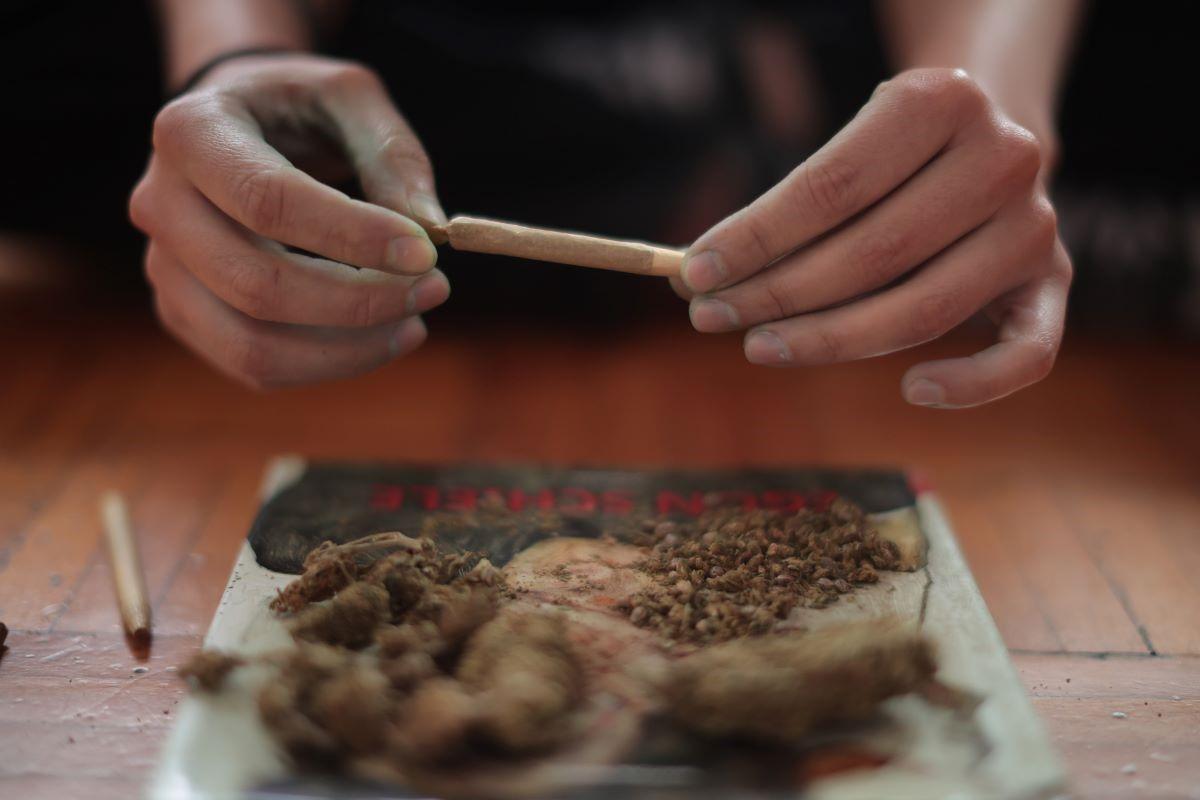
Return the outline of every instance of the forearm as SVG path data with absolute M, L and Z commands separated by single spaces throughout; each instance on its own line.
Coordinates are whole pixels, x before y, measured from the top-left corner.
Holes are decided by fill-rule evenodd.
M 894 63 L 901 69 L 920 67 L 958 67 L 967 71 L 1017 123 L 1027 127 L 1051 148 L 1056 140 L 1054 119 L 1061 79 L 1082 5 L 1081 0 L 881 0 L 880 12 Z
M 221 53 L 244 48 L 271 47 L 306 49 L 312 44 L 312 32 L 302 3 L 291 0 L 156 0 L 164 47 L 165 79 L 169 89 L 178 89 L 197 68 Z

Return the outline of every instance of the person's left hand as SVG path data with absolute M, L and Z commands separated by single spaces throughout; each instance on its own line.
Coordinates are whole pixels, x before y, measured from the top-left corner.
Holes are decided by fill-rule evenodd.
M 935 407 L 964 407 L 995 400 L 1043 378 L 1052 367 L 1061 337 L 1072 267 L 1057 232 L 1056 216 L 1044 189 L 1042 149 L 1033 135 L 1012 121 L 960 70 L 929 69 L 906 72 L 881 85 L 857 116 L 826 145 L 762 197 L 703 234 L 689 250 L 677 289 L 691 297 L 690 315 L 696 329 L 706 333 L 750 328 L 744 343 L 746 357 L 753 363 L 777 366 L 814 365 L 876 356 L 934 340 L 982 309 L 998 328 L 998 343 L 969 357 L 923 362 L 908 370 L 901 387 L 908 402 Z

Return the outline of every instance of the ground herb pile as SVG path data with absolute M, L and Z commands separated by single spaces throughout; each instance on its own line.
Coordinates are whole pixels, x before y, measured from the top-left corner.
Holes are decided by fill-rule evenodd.
M 878 581 L 878 571 L 896 569 L 900 554 L 894 543 L 880 537 L 858 506 L 839 498 L 825 511 L 802 510 L 792 515 L 763 510 L 713 509 L 690 521 L 647 521 L 632 543 L 651 546 L 651 555 L 639 566 L 653 577 L 655 586 L 639 594 L 624 609 L 636 625 L 655 631 L 670 641 L 704 644 L 769 633 L 782 623 L 795 606 L 821 607 L 854 589 L 853 585 Z
M 343 772 L 454 795 L 446 782 L 492 764 L 524 786 L 513 759 L 551 755 L 597 734 L 589 725 L 616 706 L 589 682 L 603 672 L 585 626 L 574 630 L 571 607 L 548 605 L 523 595 L 482 553 L 460 549 L 486 527 L 482 517 L 466 523 L 467 536 L 451 542 L 387 532 L 342 544 L 323 543 L 305 558 L 304 573 L 279 593 L 271 607 L 283 617 L 296 647 L 251 659 L 209 651 L 198 654 L 180 673 L 199 691 L 217 691 L 243 668 L 272 670 L 257 693 L 258 714 L 274 739 L 298 767 Z M 658 520 L 623 524 L 607 536 L 646 548 L 646 559 L 632 567 L 650 576 L 653 584 L 617 610 L 633 624 L 659 633 L 662 643 L 653 647 L 662 669 L 644 685 L 657 699 L 650 704 L 687 730 L 706 736 L 743 737 L 786 744 L 825 724 L 864 718 L 883 700 L 927 684 L 935 668 L 931 650 L 911 625 L 875 619 L 807 635 L 785 631 L 779 624 L 797 604 L 819 607 L 898 564 L 897 546 L 877 535 L 859 508 L 838 500 L 827 510 L 789 514 L 716 508 L 688 522 Z M 490 777 L 457 794 L 501 793 Z M 635 638 L 652 638 L 610 616 L 612 622 Z M 433 527 L 455 529 L 441 518 Z

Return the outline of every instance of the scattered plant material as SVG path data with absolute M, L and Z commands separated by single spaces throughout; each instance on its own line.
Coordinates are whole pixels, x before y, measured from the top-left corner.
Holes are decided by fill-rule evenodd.
M 200 650 L 179 669 L 179 676 L 195 689 L 208 692 L 215 692 L 222 688 L 227 677 L 235 668 L 246 663 L 243 658 L 215 650 Z
M 773 632 L 795 606 L 823 607 L 859 584 L 877 582 L 879 570 L 895 570 L 900 554 L 894 543 L 879 536 L 860 508 L 840 498 L 824 513 L 805 509 L 790 516 L 774 511 L 715 508 L 688 522 L 667 521 L 647 522 L 634 542 L 651 546 L 651 554 L 640 566 L 654 578 L 654 586 L 636 595 L 623 609 L 637 626 L 648 628 L 673 641 L 706 644 Z
M 934 673 L 934 658 L 926 642 L 911 629 L 890 621 L 839 626 L 813 634 L 781 632 L 779 624 L 797 604 L 820 607 L 897 565 L 897 547 L 874 531 L 859 508 L 839 500 L 828 511 L 793 514 L 714 508 L 689 523 L 659 519 L 615 526 L 596 547 L 619 540 L 644 548 L 645 559 L 604 562 L 603 581 L 621 582 L 621 571 L 651 585 L 616 607 L 576 609 L 508 581 L 487 557 L 461 545 L 488 546 L 515 529 L 514 513 L 486 506 L 473 515 L 430 515 L 420 539 L 389 532 L 338 545 L 327 541 L 307 555 L 304 573 L 279 593 L 270 606 L 283 617 L 296 647 L 255 659 L 274 671 L 258 692 L 257 709 L 266 728 L 296 765 L 437 784 L 478 764 L 511 765 L 588 743 L 583 733 L 614 706 L 592 703 L 600 686 L 639 685 L 638 692 L 656 697 L 644 709 L 662 709 L 684 729 L 705 737 L 735 736 L 770 742 L 791 742 L 823 725 L 866 717 L 887 697 L 921 688 Z M 243 659 L 206 651 L 181 671 L 196 690 L 216 691 Z M 621 672 L 621 630 L 650 650 L 663 669 L 649 674 Z M 533 541 L 557 535 L 562 521 L 549 513 Z M 617 755 L 621 741 L 597 751 Z

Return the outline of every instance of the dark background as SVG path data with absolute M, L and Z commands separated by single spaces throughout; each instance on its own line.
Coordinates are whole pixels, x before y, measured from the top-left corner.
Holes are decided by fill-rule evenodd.
M 680 229 L 668 219 L 697 164 L 731 158 L 745 178 L 717 213 L 729 212 L 780 177 L 804 153 L 781 151 L 761 135 L 748 112 L 736 64 L 727 55 L 730 29 L 763 6 L 729 3 L 679 6 L 677 16 L 711 43 L 720 69 L 719 103 L 700 114 L 670 118 L 607 108 L 577 89 L 540 77 L 504 60 L 504 50 L 519 49 L 523 22 L 563 11 L 533 3 L 448 11 L 445 4 L 358 3 L 341 35 L 323 46 L 375 65 L 391 80 L 393 94 L 431 152 L 447 209 L 486 213 L 523 221 L 654 239 Z M 1191 116 L 1193 43 L 1183 4 L 1135 4 L 1109 1 L 1091 4 L 1070 71 L 1061 114 L 1063 159 L 1055 192 L 1068 245 L 1077 265 L 1070 324 L 1116 331 L 1153 329 L 1192 335 L 1200 332 L 1200 215 L 1194 135 L 1184 119 Z M 0 234 L 33 234 L 88 248 L 87 265 L 77 277 L 80 285 L 126 298 L 141 298 L 140 237 L 126 220 L 125 201 L 147 158 L 151 120 L 163 100 L 155 24 L 146 4 L 8 0 L 0 14 L 0 55 L 4 116 L 0 131 Z M 631 301 L 627 282 L 613 276 L 525 265 L 518 272 L 450 253 L 444 261 L 456 287 L 449 313 L 500 313 L 519 316 L 610 317 L 615 304 L 652 307 L 663 299 L 657 286 Z M 824 91 L 829 134 L 845 121 L 887 72 L 869 4 L 823 2 L 783 10 L 805 33 Z M 573 4 L 571 14 L 599 27 L 630 11 L 617 4 Z M 445 31 L 445 16 L 461 12 L 471 18 L 454 41 L 400 29 L 405 24 Z M 574 299 L 569 304 L 545 302 L 566 292 Z M 693 230 L 716 219 L 691 219 Z

